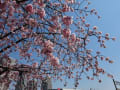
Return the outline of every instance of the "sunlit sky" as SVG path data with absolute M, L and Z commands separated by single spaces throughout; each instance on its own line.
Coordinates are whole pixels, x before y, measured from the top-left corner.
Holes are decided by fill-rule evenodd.
M 104 63 L 100 65 L 105 68 L 106 71 L 112 74 L 113 74 L 115 80 L 120 81 L 120 0 L 88 0 L 91 1 L 91 6 L 89 7 L 96 8 L 96 10 L 97 10 L 99 14 L 102 18 L 99 20 L 92 18 L 88 21 L 91 23 L 99 27 L 99 30 L 103 32 L 104 33 L 109 33 L 111 37 L 115 37 L 114 36 L 118 39 L 115 42 L 111 41 L 109 41 L 106 43 L 107 47 L 106 49 L 102 49 L 102 54 L 106 55 L 104 56 L 108 56 L 111 57 L 109 58 L 114 60 L 114 62 L 115 63 L 111 64 Z M 90 88 L 92 88 L 96 90 L 115 90 L 115 89 L 112 79 L 107 77 L 105 74 L 104 76 L 100 76 L 101 80 L 102 78 L 102 83 L 98 83 L 98 81 L 96 80 L 92 81 L 88 80 L 85 78 L 83 78 L 79 83 L 81 84 L 77 87 L 80 88 L 82 90 L 90 90 Z M 61 82 L 56 82 L 53 84 L 53 88 L 59 88 L 63 87 L 63 83 Z M 73 85 L 73 81 L 69 81 L 69 83 L 67 87 L 65 88 L 71 88 L 75 87 Z M 95 50 L 97 50 L 96 44 L 92 44 L 91 48 L 92 47 L 94 47 Z

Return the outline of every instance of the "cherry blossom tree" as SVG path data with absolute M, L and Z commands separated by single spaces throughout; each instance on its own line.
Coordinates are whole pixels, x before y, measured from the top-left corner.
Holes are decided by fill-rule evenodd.
M 32 78 L 42 80 L 47 77 L 62 81 L 63 77 L 70 79 L 72 78 L 75 79 L 75 86 L 78 86 L 78 81 L 82 79 L 81 75 L 86 75 L 87 78 L 92 80 L 102 74 L 107 74 L 110 78 L 113 75 L 108 74 L 104 69 L 99 66 L 99 61 L 106 61 L 110 63 L 114 63 L 109 58 L 101 54 L 100 51 L 92 51 L 92 48 L 89 48 L 88 45 L 91 40 L 90 37 L 94 37 L 100 48 L 106 48 L 105 41 L 108 40 L 115 40 L 115 38 L 110 38 L 108 33 L 104 35 L 98 30 L 97 26 L 92 26 L 88 20 L 89 16 L 94 15 L 99 19 L 100 17 L 95 9 L 89 8 L 90 2 L 87 0 L 0 0 L 0 51 L 1 63 L 3 58 L 6 59 L 6 64 L 0 64 L 0 75 L 2 75 L 1 82 L 7 82 L 6 77 L 10 78 L 16 82 L 18 81 L 22 72 L 27 76 L 27 80 L 34 79 Z M 9 65 L 9 58 L 11 53 L 20 56 L 15 60 L 17 61 L 16 65 Z M 18 62 L 22 60 L 26 61 L 23 65 Z M 88 72 L 92 72 L 92 76 L 89 76 Z M 98 81 L 101 82 L 101 80 Z

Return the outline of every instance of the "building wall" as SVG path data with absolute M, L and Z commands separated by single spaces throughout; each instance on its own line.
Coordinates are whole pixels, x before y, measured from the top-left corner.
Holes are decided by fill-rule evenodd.
M 0 57 L 0 66 L 9 67 L 7 66 L 12 66 L 16 64 L 16 60 L 12 59 L 14 58 L 8 57 L 9 58 Z M 2 82 L 4 81 L 0 82 L 0 90 L 9 90 L 9 85 L 11 81 L 9 77 L 9 79 L 7 78 L 5 78 L 7 81 L 8 82 Z M 1 75 L 0 76 L 0 80 L 3 79 L 3 77 L 4 77 L 6 72 L 5 72 Z M 9 75 L 11 72 L 8 73 L 8 74 Z M 1 70 L 2 72 L 2 67 Z
M 28 82 L 27 85 L 27 90 L 37 90 L 37 82 L 34 80 L 32 80 Z
M 0 90 L 8 90 L 8 88 L 4 83 L 0 83 Z
M 16 84 L 15 90 L 37 90 L 37 81 L 33 80 L 27 80 L 27 77 L 24 73 L 22 76 L 21 74 L 21 79 L 17 81 L 17 86 Z
M 42 80 L 41 89 L 42 90 L 52 90 L 52 82 L 50 78 L 45 78 L 47 79 Z

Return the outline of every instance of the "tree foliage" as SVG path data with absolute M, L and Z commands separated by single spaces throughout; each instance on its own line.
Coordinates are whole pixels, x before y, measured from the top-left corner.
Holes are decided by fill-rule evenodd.
M 90 15 L 95 15 L 99 19 L 100 17 L 95 9 L 89 9 L 90 2 L 87 0 L 0 0 L 0 50 L 1 64 L 0 68 L 1 82 L 7 82 L 6 77 L 11 79 L 15 81 L 19 80 L 21 72 L 28 76 L 28 80 L 34 78 L 42 80 L 47 77 L 53 78 L 57 79 L 62 80 L 63 77 L 68 78 L 75 78 L 75 86 L 79 85 L 78 81 L 82 79 L 81 78 L 82 74 L 87 76 L 87 78 L 92 80 L 102 74 L 106 73 L 104 69 L 99 66 L 99 61 L 102 60 L 112 63 L 113 61 L 103 55 L 101 55 L 100 51 L 93 51 L 88 46 L 89 42 L 91 41 L 90 36 L 97 40 L 96 42 L 100 45 L 100 48 L 106 48 L 105 43 L 104 45 L 105 40 L 109 40 L 110 39 L 115 40 L 115 38 L 110 38 L 108 33 L 102 36 L 102 32 L 98 31 L 97 26 L 91 26 L 87 20 Z M 17 64 L 13 65 L 10 65 L 10 60 L 11 53 L 19 56 L 17 59 Z M 23 64 L 25 65 L 19 63 L 22 59 L 28 62 Z M 92 72 L 92 76 L 88 76 L 87 72 Z M 6 62 L 3 65 L 2 60 L 6 58 Z M 109 74 L 106 74 L 110 77 L 113 77 Z M 92 53 L 94 52 L 97 54 Z M 101 80 L 98 81 L 101 82 Z

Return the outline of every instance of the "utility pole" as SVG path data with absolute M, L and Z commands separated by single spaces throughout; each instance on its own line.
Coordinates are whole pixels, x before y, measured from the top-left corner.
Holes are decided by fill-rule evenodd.
M 41 90 L 48 90 L 48 84 L 46 79 L 42 80 Z
M 41 90 L 49 90 L 50 89 L 51 90 L 52 88 L 52 83 L 51 79 L 47 77 L 47 79 L 46 77 L 43 81 L 42 79 Z

